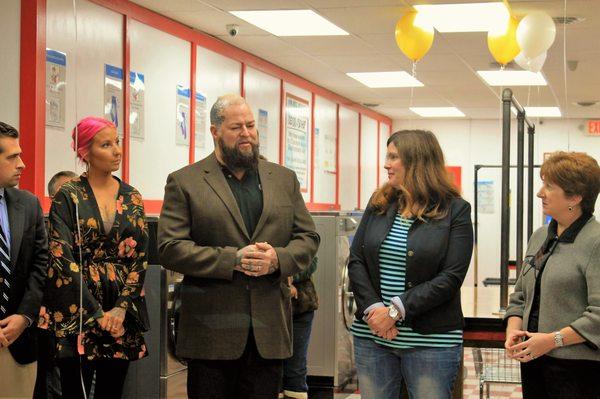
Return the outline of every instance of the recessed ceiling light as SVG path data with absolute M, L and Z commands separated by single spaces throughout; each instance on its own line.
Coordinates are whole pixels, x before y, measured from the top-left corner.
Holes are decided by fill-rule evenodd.
M 561 117 L 562 115 L 560 109 L 557 107 L 525 107 L 525 112 L 527 116 L 532 117 Z
M 455 107 L 410 107 L 409 109 L 420 116 L 425 117 L 465 117 L 465 114 Z
M 430 23 L 440 32 L 486 32 L 490 30 L 505 26 L 510 15 L 505 5 L 501 1 L 499 2 L 456 4 L 416 5 L 414 7 L 418 12 L 419 16 Z
M 501 70 L 497 71 L 476 71 L 486 82 L 489 86 L 546 86 L 547 83 L 544 77 L 540 72 L 536 73 L 528 71 L 514 71 Z
M 329 36 L 348 35 L 350 34 L 311 10 L 262 10 L 260 11 L 230 11 L 230 13 L 243 20 L 277 36 Z
M 391 71 L 389 72 L 376 72 L 354 73 L 347 73 L 347 75 L 354 79 L 371 88 L 383 88 L 406 87 L 421 87 L 424 85 L 419 80 L 404 71 Z

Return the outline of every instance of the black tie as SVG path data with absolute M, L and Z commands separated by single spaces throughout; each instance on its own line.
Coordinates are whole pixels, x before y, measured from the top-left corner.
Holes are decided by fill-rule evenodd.
M 10 255 L 7 237 L 0 223 L 0 294 L 1 292 L 0 301 L 0 319 L 6 318 L 7 314 L 8 305 L 10 290 L 10 277 L 11 273 L 10 262 Z

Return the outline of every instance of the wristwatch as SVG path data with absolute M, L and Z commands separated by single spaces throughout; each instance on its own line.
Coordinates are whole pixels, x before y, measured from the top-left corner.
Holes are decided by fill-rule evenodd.
M 401 315 L 397 308 L 396 308 L 393 304 L 388 307 L 388 315 L 393 319 L 396 321 L 398 321 L 401 317 Z
M 564 345 L 563 338 L 564 338 L 560 331 L 556 331 L 552 334 L 554 334 L 554 342 L 556 347 L 563 347 Z

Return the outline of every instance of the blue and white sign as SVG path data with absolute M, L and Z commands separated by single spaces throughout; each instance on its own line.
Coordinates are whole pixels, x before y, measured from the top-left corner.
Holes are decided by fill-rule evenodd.
M 195 109 L 195 148 L 203 148 L 205 147 L 207 131 L 207 100 L 205 96 L 198 92 L 196 92 L 195 96 L 196 100 Z
M 46 49 L 46 125 L 61 128 L 65 128 L 66 86 L 66 72 L 67 58 L 65 53 L 50 49 Z
M 176 114 L 175 123 L 176 121 L 175 138 L 176 144 L 183 145 L 189 145 L 190 141 L 189 133 L 190 131 L 190 89 L 177 84 L 176 91 Z

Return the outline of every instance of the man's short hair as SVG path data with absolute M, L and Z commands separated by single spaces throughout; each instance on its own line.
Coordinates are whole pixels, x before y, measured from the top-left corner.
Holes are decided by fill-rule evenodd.
M 59 187 L 55 187 L 57 181 L 61 178 L 65 177 L 70 178 L 74 178 L 78 176 L 77 174 L 71 171 L 60 171 L 53 176 L 48 183 L 48 192 L 50 197 L 53 197 L 57 192 Z
M 4 137 L 15 138 L 15 139 L 19 138 L 19 134 L 17 130 L 17 129 L 6 123 L 0 121 L 0 138 L 6 138 Z M 4 152 L 3 151 L 2 147 L 0 145 L 0 153 Z
M 235 94 L 226 94 L 219 97 L 213 105 L 210 112 L 210 123 L 218 129 L 224 121 L 224 112 L 228 107 L 232 105 L 236 105 L 247 104 L 245 99 L 239 95 Z

